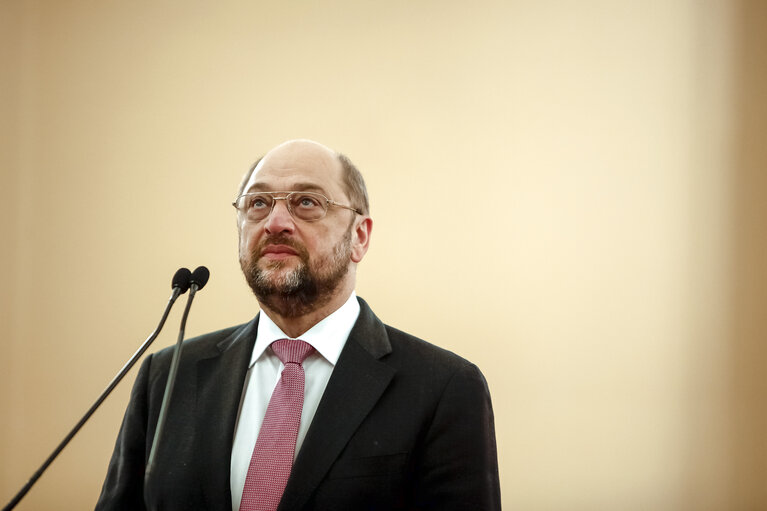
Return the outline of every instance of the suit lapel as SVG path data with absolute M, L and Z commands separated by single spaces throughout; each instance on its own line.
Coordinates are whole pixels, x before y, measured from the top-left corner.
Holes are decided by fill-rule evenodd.
M 208 508 L 213 509 L 231 510 L 230 475 L 230 462 L 235 426 L 245 378 L 256 336 L 258 317 L 216 345 L 215 350 L 211 350 L 210 357 L 200 359 L 197 364 L 197 387 L 196 420 L 199 427 L 199 435 L 198 442 L 202 491 Z
M 393 377 L 395 370 L 377 359 L 392 351 L 384 326 L 363 300 L 359 298 L 361 309 L 357 322 L 351 332 L 327 386 L 296 461 L 279 507 L 279 511 L 298 510 L 305 504 L 360 424 L 373 408 Z

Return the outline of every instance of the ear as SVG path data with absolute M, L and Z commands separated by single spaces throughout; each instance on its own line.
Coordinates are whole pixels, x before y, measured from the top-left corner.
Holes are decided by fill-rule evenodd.
M 372 218 L 365 216 L 357 222 L 352 232 L 352 238 L 351 242 L 352 246 L 351 259 L 355 264 L 361 262 L 368 249 L 369 245 L 372 228 Z

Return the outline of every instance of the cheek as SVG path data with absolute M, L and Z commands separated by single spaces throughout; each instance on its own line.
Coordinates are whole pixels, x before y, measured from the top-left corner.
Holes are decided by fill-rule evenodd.
M 245 255 L 246 257 L 250 254 L 257 243 L 257 238 L 256 231 L 253 229 L 242 228 L 239 234 L 239 251 L 241 256 Z
M 319 230 L 311 236 L 306 236 L 303 241 L 303 242 L 310 255 L 316 254 L 324 256 L 331 252 L 340 238 L 340 234 L 334 230 L 328 229 Z
M 344 232 L 328 232 L 314 240 L 313 246 L 306 245 L 309 253 L 313 255 L 312 259 L 327 261 L 335 257 L 339 244 L 345 243 Z

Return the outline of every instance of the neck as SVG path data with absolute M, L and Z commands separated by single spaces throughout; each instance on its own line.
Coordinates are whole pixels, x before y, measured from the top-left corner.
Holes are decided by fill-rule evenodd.
M 340 287 L 330 300 L 314 308 L 303 314 L 295 316 L 286 316 L 268 305 L 259 301 L 260 308 L 285 334 L 292 338 L 298 338 L 318 323 L 337 310 L 346 302 L 354 289 L 354 283 L 353 280 Z

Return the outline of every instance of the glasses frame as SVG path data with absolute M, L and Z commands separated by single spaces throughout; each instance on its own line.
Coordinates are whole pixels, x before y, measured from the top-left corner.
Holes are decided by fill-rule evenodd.
M 238 202 L 245 197 L 257 195 L 268 195 L 273 199 L 269 211 L 260 221 L 269 217 L 272 213 L 275 205 L 278 200 L 285 200 L 286 207 L 292 218 L 306 222 L 314 222 L 322 220 L 325 217 L 330 206 L 335 206 L 350 210 L 357 214 L 362 215 L 362 213 L 353 207 L 342 204 L 331 199 L 321 193 L 313 191 L 261 191 L 257 192 L 250 192 L 242 194 L 235 198 L 232 204 L 238 212 L 244 214 L 247 218 L 247 210 L 236 207 Z M 307 194 L 324 198 L 325 204 L 324 211 L 321 217 L 313 220 L 305 220 L 295 215 L 290 204 L 289 197 L 295 194 Z M 279 197 L 275 195 L 284 195 Z

